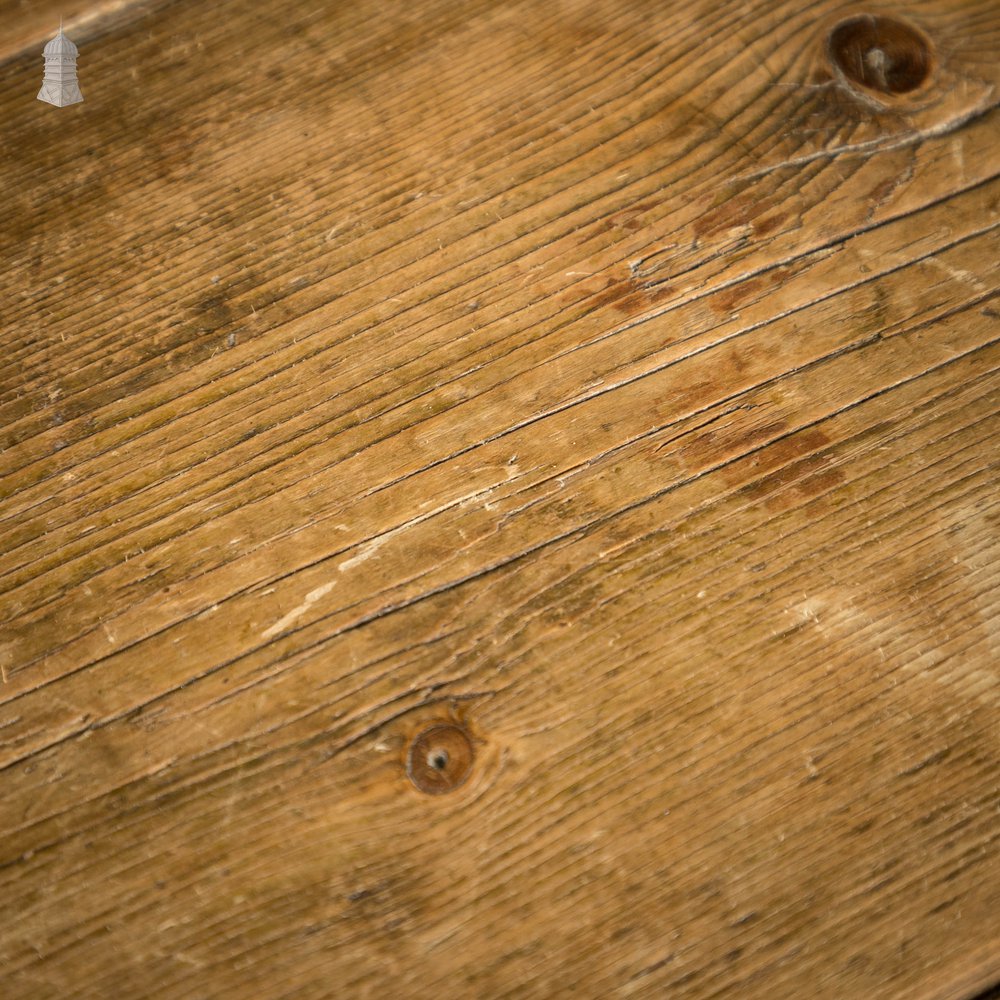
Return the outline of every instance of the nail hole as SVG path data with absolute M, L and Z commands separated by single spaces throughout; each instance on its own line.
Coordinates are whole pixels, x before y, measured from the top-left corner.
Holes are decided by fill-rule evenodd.
M 411 742 L 407 756 L 406 769 L 411 782 L 421 791 L 431 794 L 443 793 L 455 789 L 465 781 L 470 773 L 474 758 L 473 742 L 463 727 L 450 722 L 439 722 L 431 725 L 418 734 Z
M 930 76 L 933 65 L 932 47 L 928 39 L 914 27 L 898 19 L 875 15 L 863 15 L 846 19 L 835 26 L 828 37 L 827 48 L 830 60 L 846 79 L 855 85 L 886 94 L 901 94 L 910 92 L 921 86 Z

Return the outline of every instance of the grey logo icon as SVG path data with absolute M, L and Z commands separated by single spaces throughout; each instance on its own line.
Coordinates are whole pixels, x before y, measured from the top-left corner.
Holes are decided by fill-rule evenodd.
M 43 51 L 45 66 L 43 83 L 37 99 L 61 107 L 81 102 L 83 98 L 78 85 L 76 63 L 78 52 L 77 46 L 64 34 L 61 21 L 58 35 L 46 44 Z

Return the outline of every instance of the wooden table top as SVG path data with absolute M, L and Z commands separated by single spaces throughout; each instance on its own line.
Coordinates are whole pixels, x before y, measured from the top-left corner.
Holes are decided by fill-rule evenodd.
M 889 3 L 597 0 L 118 1 L 78 5 L 0 0 L 0 272 L 0 995 L 40 998 L 667 998 L 964 1000 L 1000 980 L 1000 302 L 1000 8 L 994 0 L 905 0 Z M 61 109 L 35 100 L 60 10 L 78 51 L 82 103 Z

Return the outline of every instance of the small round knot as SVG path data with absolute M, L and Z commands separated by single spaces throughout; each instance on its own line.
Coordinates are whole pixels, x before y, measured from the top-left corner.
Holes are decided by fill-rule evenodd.
M 875 15 L 860 15 L 843 20 L 832 29 L 827 40 L 827 53 L 832 64 L 850 83 L 868 90 L 890 95 L 905 94 L 918 88 L 929 78 L 933 65 L 932 47 L 928 39 L 916 28 L 897 18 Z
M 460 786 L 467 778 L 474 760 L 474 750 L 472 741 L 464 728 L 449 722 L 437 722 L 422 731 L 411 742 L 407 756 L 407 773 L 414 786 L 425 793 L 436 794 L 450 791 Z

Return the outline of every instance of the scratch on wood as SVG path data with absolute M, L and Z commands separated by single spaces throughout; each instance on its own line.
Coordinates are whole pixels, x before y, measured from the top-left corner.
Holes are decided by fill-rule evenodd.
M 802 166 L 821 159 L 853 154 L 880 153 L 921 143 L 929 139 L 944 136 L 994 109 L 997 105 L 994 99 L 995 89 L 991 86 L 983 99 L 962 114 L 927 128 L 915 130 L 894 141 L 877 138 L 861 142 L 844 144 L 818 150 L 759 168 L 730 179 L 730 183 L 755 179 L 785 168 Z
M 338 568 L 339 572 L 345 572 L 355 566 L 369 559 L 377 550 L 383 546 L 386 542 L 395 532 L 390 531 L 368 542 L 361 546 L 357 554 L 341 563 Z
M 268 640 L 278 634 L 298 619 L 314 604 L 335 588 L 337 581 L 331 581 L 316 588 L 307 594 L 302 604 L 290 611 L 277 622 L 262 632 L 261 637 Z
M 927 260 L 956 280 L 968 285 L 977 291 L 983 293 L 989 291 L 989 287 L 985 283 L 981 281 L 971 272 L 965 269 L 956 268 L 935 256 L 930 255 Z

